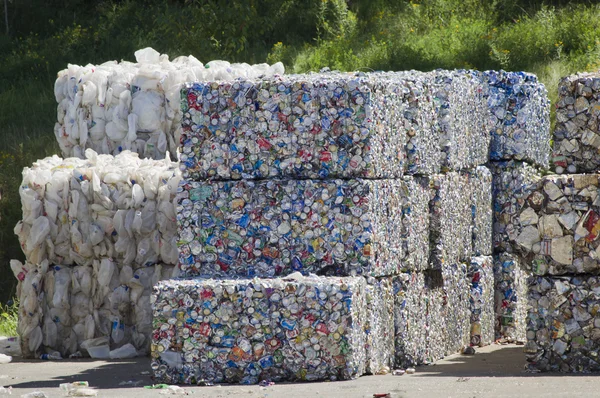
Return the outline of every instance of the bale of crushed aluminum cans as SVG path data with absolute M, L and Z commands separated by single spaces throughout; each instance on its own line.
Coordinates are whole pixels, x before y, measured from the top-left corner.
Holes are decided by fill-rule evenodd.
M 488 255 L 492 254 L 493 217 L 492 210 L 492 175 L 489 169 L 484 166 L 478 166 L 475 170 L 468 174 L 470 178 L 470 182 L 468 186 L 471 190 L 472 199 L 471 199 L 473 250 L 473 255 Z
M 132 344 L 141 356 L 149 352 L 152 329 L 152 317 L 150 301 L 152 286 L 160 280 L 171 278 L 176 267 L 160 264 L 135 269 L 129 266 L 120 267 L 110 259 L 104 259 L 87 266 L 70 266 L 51 265 L 45 260 L 38 266 L 13 260 L 11 266 L 19 280 L 19 313 L 18 330 L 21 341 L 22 355 L 26 358 L 38 358 L 40 354 L 58 352 L 63 358 L 86 351 L 87 347 L 105 346 L 107 353 L 126 344 Z
M 534 274 L 543 275 L 552 275 L 586 273 L 598 273 L 600 269 L 600 241 L 597 237 L 600 233 L 600 199 L 598 195 L 600 176 L 596 174 L 577 174 L 575 175 L 552 175 L 543 177 L 538 183 L 536 189 L 527 198 L 519 213 L 520 226 L 521 231 L 516 240 L 515 246 L 531 266 Z
M 507 161 L 503 162 L 492 162 L 489 166 L 493 176 L 492 185 L 493 207 L 493 246 L 495 252 L 513 252 L 513 244 L 521 232 L 521 224 L 519 220 L 520 211 L 524 205 L 527 198 L 536 188 L 537 183 L 541 177 L 541 173 L 535 168 L 524 162 Z
M 494 264 L 492 256 L 480 256 L 472 258 L 468 270 L 468 278 L 470 282 L 470 313 L 471 317 L 470 340 L 471 346 L 483 346 L 491 344 L 495 339 L 494 274 Z
M 526 269 L 519 257 L 505 252 L 494 257 L 494 294 L 495 316 L 495 325 L 496 339 L 511 342 L 525 342 L 526 332 L 527 300 L 527 280 L 530 274 Z
M 285 73 L 282 64 L 266 65 L 231 64 L 225 61 L 212 61 L 204 65 L 193 56 L 176 58 L 171 62 L 166 54 L 162 55 L 149 47 L 135 52 L 136 63 L 111 61 L 98 65 L 71 65 L 59 73 L 54 88 L 55 97 L 58 104 L 55 134 L 64 157 L 83 157 L 85 150 L 91 148 L 99 153 L 116 155 L 125 149 L 137 152 L 142 157 L 162 159 L 168 151 L 175 160 L 181 132 L 180 90 L 185 82 L 212 80 L 233 80 L 237 78 L 251 78 Z
M 367 316 L 365 326 L 365 343 L 366 357 L 365 372 L 371 374 L 385 374 L 390 372 L 394 363 L 394 295 L 393 278 L 389 277 L 382 278 L 367 278 L 366 294 Z
M 237 280 L 196 279 L 164 281 L 155 286 L 153 295 L 154 329 L 152 348 L 152 368 L 156 379 L 162 382 L 177 384 L 194 384 L 202 380 L 217 383 L 234 383 L 255 384 L 262 380 L 291 381 L 347 380 L 364 374 L 366 360 L 364 327 L 367 315 L 364 277 L 304 277 L 296 275 L 292 278 Z
M 442 169 L 447 170 L 458 170 L 475 167 L 487 163 L 489 155 L 489 146 L 490 142 L 488 109 L 487 104 L 487 86 L 482 83 L 479 73 L 472 71 L 457 70 L 451 71 L 437 70 L 428 73 L 434 94 L 437 124 L 435 128 L 440 137 L 440 145 L 442 152 Z
M 600 159 L 597 152 L 600 147 L 600 130 L 598 117 L 600 108 L 600 104 L 597 99 L 600 88 L 600 72 L 577 74 L 565 77 L 559 82 L 558 91 L 559 99 L 556 105 L 556 126 L 554 132 L 553 162 L 556 173 L 581 173 L 596 172 L 600 166 Z
M 561 277 L 549 277 L 535 276 L 529 280 L 529 310 L 527 318 L 527 342 L 525 348 L 529 369 L 536 371 L 554 371 L 579 373 L 600 372 L 600 361 L 598 354 L 600 347 L 600 327 L 597 315 L 600 298 L 600 278 L 595 275 L 576 275 Z
M 433 198 L 430 203 L 430 231 L 431 253 L 431 268 L 441 269 L 445 263 L 455 263 L 471 257 L 473 244 L 473 235 L 472 226 L 473 222 L 472 187 L 468 173 L 450 172 L 432 176 L 430 182 L 434 192 Z
M 268 277 L 284 275 L 297 271 L 325 275 L 349 276 L 358 274 L 376 276 L 394 275 L 404 270 L 418 270 L 427 267 L 428 247 L 428 209 L 429 189 L 425 179 L 407 177 L 397 180 L 268 180 L 254 181 L 244 180 L 224 182 L 212 181 L 182 183 L 179 189 L 177 209 L 181 271 L 187 276 Z
M 488 87 L 488 103 L 491 127 L 490 160 L 513 160 L 526 161 L 544 169 L 549 168 L 550 149 L 550 103 L 545 86 L 537 80 L 535 75 L 524 72 L 509 72 L 501 71 L 487 71 L 482 74 L 483 81 Z
M 316 74 L 280 76 L 272 79 L 242 80 L 231 82 L 190 84 L 182 91 L 183 123 L 181 166 L 184 178 L 197 179 L 312 178 L 396 178 L 403 175 L 406 166 L 411 174 L 440 171 L 437 143 L 432 143 L 432 126 L 435 115 L 428 87 L 416 76 L 399 73 L 320 73 Z M 407 160 L 406 145 L 409 153 Z
M 445 310 L 444 314 L 445 322 L 446 345 L 445 354 L 448 355 L 458 352 L 464 347 L 469 345 L 471 325 L 471 314 L 470 307 L 471 285 L 470 280 L 468 280 L 466 263 L 445 265 L 442 270 L 443 286 L 445 302 Z
M 463 263 L 446 263 L 442 270 L 427 270 L 426 275 L 426 281 L 428 301 L 427 320 L 427 358 L 432 362 L 458 352 L 464 347 L 469 345 L 471 327 L 470 326 L 471 314 L 469 301 L 470 297 L 470 282 L 467 276 L 467 266 Z
M 73 265 L 91 265 L 94 260 L 108 257 L 123 265 L 144 266 L 157 263 L 176 264 L 178 257 L 176 242 L 176 220 L 174 200 L 181 176 L 177 164 L 166 159 L 162 160 L 140 159 L 137 154 L 126 151 L 114 157 L 110 155 L 98 155 L 91 149 L 86 151 L 86 159 L 50 157 L 39 161 L 23 171 L 23 181 L 19 189 L 22 205 L 23 219 L 14 227 L 27 261 L 36 265 L 47 259 L 50 264 Z
M 419 272 L 403 273 L 393 278 L 394 310 L 394 332 L 395 336 L 394 363 L 396 368 L 403 368 L 420 365 L 429 362 L 427 355 L 427 337 L 428 327 L 427 320 L 428 302 L 424 274 Z

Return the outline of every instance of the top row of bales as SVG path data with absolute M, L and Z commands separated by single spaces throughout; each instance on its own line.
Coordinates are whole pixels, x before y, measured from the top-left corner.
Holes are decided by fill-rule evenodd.
M 204 65 L 191 56 L 171 60 L 147 49 L 136 53 L 137 63 L 125 62 L 83 66 L 71 65 L 59 74 L 54 88 L 58 107 L 55 134 L 65 157 L 84 157 L 85 148 L 114 155 L 129 149 L 144 157 L 163 159 L 168 152 L 173 159 L 179 154 L 184 178 L 222 180 L 276 178 L 397 178 L 403 175 L 429 175 L 446 171 L 472 168 L 492 160 L 524 160 L 544 168 L 549 165 L 549 106 L 545 88 L 534 75 L 500 71 L 461 71 L 348 73 L 332 72 L 285 76 L 282 64 L 232 65 L 223 62 Z

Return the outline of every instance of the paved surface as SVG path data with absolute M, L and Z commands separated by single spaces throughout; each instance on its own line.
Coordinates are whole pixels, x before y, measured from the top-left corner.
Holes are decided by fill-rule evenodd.
M 322 397 L 373 397 L 373 393 L 390 393 L 394 398 L 411 397 L 591 397 L 600 396 L 600 375 L 533 374 L 524 372 L 524 358 L 521 346 L 509 345 L 493 345 L 481 349 L 473 356 L 453 355 L 431 366 L 419 367 L 414 375 L 394 376 L 365 376 L 352 381 L 317 383 L 290 384 L 282 383 L 270 387 L 246 386 L 183 387 L 191 397 L 283 397 L 287 398 Z M 149 375 L 141 374 L 149 371 L 149 358 L 139 358 L 134 360 L 107 361 L 87 360 L 65 360 L 56 362 L 15 360 L 11 363 L 0 365 L 0 385 L 13 387 L 13 396 L 19 397 L 23 394 L 35 391 L 43 391 L 50 397 L 63 397 L 58 387 L 60 383 L 81 380 L 86 380 L 100 391 L 97 397 L 164 397 L 159 390 L 144 390 L 143 386 L 153 384 Z

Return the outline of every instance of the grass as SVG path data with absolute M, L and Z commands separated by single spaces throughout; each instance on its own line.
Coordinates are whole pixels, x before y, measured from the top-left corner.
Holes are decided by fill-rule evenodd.
M 18 312 L 18 302 L 14 301 L 10 301 L 6 304 L 0 306 L 0 336 L 5 336 L 10 337 L 17 336 Z

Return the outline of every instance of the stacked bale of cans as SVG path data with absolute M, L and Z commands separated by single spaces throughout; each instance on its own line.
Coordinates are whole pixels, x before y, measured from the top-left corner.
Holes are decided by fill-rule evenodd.
M 490 169 L 493 176 L 493 210 L 494 220 L 493 231 L 495 290 L 496 338 L 507 342 L 525 342 L 525 310 L 526 306 L 525 287 L 528 270 L 527 263 L 515 252 L 514 247 L 522 228 L 519 217 L 521 208 L 543 173 L 549 166 L 550 139 L 549 102 L 544 85 L 538 82 L 535 75 L 522 72 L 486 71 L 481 76 L 489 87 L 488 106 L 490 111 L 491 129 Z

